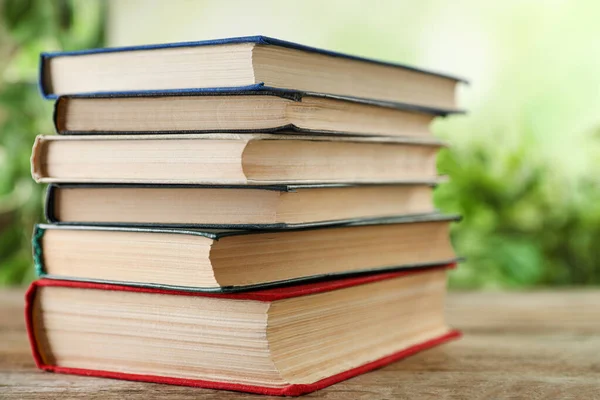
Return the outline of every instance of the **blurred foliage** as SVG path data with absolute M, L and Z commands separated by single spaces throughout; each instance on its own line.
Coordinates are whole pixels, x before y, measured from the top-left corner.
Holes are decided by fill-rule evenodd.
M 463 149 L 443 150 L 438 160 L 439 171 L 449 176 L 451 181 L 440 186 L 435 192 L 436 202 L 444 211 L 461 214 L 464 219 L 453 227 L 452 237 L 455 247 L 467 259 L 451 276 L 451 284 L 453 288 L 518 287 L 542 285 L 600 285 L 600 187 L 595 174 L 579 179 L 554 174 L 550 161 L 535 160 L 535 144 L 529 131 L 519 132 L 519 141 L 512 146 L 503 146 L 500 138 L 490 138 L 484 142 L 470 144 Z
M 30 238 L 34 223 L 42 220 L 42 197 L 43 187 L 34 183 L 30 176 L 29 158 L 35 134 L 53 132 L 51 120 L 52 103 L 41 99 L 37 86 L 39 52 L 57 50 L 74 50 L 83 48 L 103 46 L 105 7 L 103 2 L 56 0 L 0 0 L 0 198 L 0 285 L 24 282 L 33 279 Z

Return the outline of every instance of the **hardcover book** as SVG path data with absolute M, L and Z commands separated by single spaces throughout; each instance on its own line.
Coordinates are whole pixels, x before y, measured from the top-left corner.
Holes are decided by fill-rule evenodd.
M 444 321 L 444 300 L 446 288 L 446 268 L 374 275 L 238 294 L 213 294 L 43 279 L 33 283 L 26 296 L 26 322 L 33 355 L 39 368 L 54 372 L 219 389 L 274 395 L 296 396 L 326 387 L 458 337 L 459 333 L 448 328 Z
M 131 285 L 165 287 L 185 287 L 191 290 L 218 291 L 238 291 L 353 274 L 361 274 L 391 270 L 418 268 L 450 263 L 457 260 L 448 236 L 449 224 L 457 217 L 434 214 L 427 214 L 380 220 L 367 220 L 340 226 L 320 226 L 311 228 L 267 231 L 200 229 L 184 229 L 50 225 L 37 225 L 33 236 L 34 260 L 39 275 L 53 278 L 108 282 Z
M 424 182 L 415 184 L 364 185 L 346 185 L 334 184 L 310 185 L 236 186 L 142 185 L 118 185 L 52 184 L 48 186 L 45 209 L 47 222 L 62 224 L 149 226 L 234 228 L 239 229 L 285 229 L 320 225 L 344 224 L 358 220 L 430 213 L 434 211 L 432 192 L 436 182 Z
M 447 115 L 453 111 L 400 104 L 306 93 L 295 91 L 224 91 L 220 93 L 128 95 L 61 96 L 55 104 L 54 120 L 56 131 L 60 134 L 116 134 L 230 132 L 298 132 L 316 134 L 399 136 L 418 137 L 431 137 L 429 126 L 435 117 Z
M 381 183 L 430 181 L 437 178 L 435 157 L 442 143 L 435 140 L 412 140 L 399 138 L 302 136 L 263 134 L 201 134 L 197 135 L 178 135 L 38 136 L 32 151 L 32 175 L 37 182 L 81 183 L 156 183 L 242 185 L 266 185 L 300 183 Z
M 413 104 L 448 109 L 455 109 L 455 86 L 463 79 L 429 72 L 410 67 L 352 56 L 296 44 L 263 36 L 253 36 L 204 41 L 130 47 L 97 49 L 71 52 L 45 53 L 41 55 L 40 68 L 40 86 L 44 96 L 51 97 L 67 94 L 102 93 L 161 92 L 165 91 L 193 93 L 204 90 L 216 91 L 229 89 L 268 90 L 286 89 Z

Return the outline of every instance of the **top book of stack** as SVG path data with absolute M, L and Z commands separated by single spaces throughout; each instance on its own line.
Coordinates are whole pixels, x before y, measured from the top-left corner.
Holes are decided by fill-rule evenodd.
M 46 98 L 54 98 L 65 95 L 90 95 L 111 96 L 165 94 L 186 94 L 219 93 L 225 91 L 259 91 L 289 93 L 365 101 L 378 105 L 405 105 L 442 114 L 456 111 L 455 88 L 462 79 L 405 66 L 361 58 L 323 50 L 262 36 L 253 36 L 207 41 L 133 47 L 114 48 L 42 54 L 40 74 L 41 91 Z

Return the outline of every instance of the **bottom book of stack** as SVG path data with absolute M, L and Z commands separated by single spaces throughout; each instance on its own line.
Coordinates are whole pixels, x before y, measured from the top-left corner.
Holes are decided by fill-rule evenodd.
M 455 264 L 327 280 L 290 286 L 234 293 L 214 293 L 42 278 L 32 284 L 27 294 L 27 328 L 36 363 L 44 370 L 92 376 L 233 390 L 273 395 L 298 395 L 316 390 L 371 370 L 457 337 L 459 333 L 448 328 L 444 321 L 444 302 L 447 270 Z

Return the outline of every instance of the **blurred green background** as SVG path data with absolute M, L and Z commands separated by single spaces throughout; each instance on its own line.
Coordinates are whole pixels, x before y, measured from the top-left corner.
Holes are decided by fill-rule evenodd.
M 453 240 L 459 253 L 468 259 L 451 277 L 452 288 L 506 288 L 560 285 L 594 285 L 600 283 L 600 99 L 600 3 L 596 1 L 522 0 L 495 2 L 426 0 L 418 2 L 404 1 L 316 0 L 294 1 L 188 1 L 0 0 L 0 284 L 21 284 L 33 279 L 30 251 L 30 237 L 33 223 L 42 220 L 42 187 L 33 183 L 29 171 L 30 148 L 36 133 L 51 133 L 51 102 L 41 100 L 36 84 L 38 56 L 41 51 L 69 50 L 110 45 L 129 45 L 261 34 L 370 57 L 409 63 L 470 78 L 472 84 L 460 89 L 459 103 L 470 113 L 434 122 L 434 132 L 452 145 L 439 156 L 439 170 L 452 179 L 436 190 L 436 203 L 443 211 L 461 213 L 465 219 L 453 228 Z

